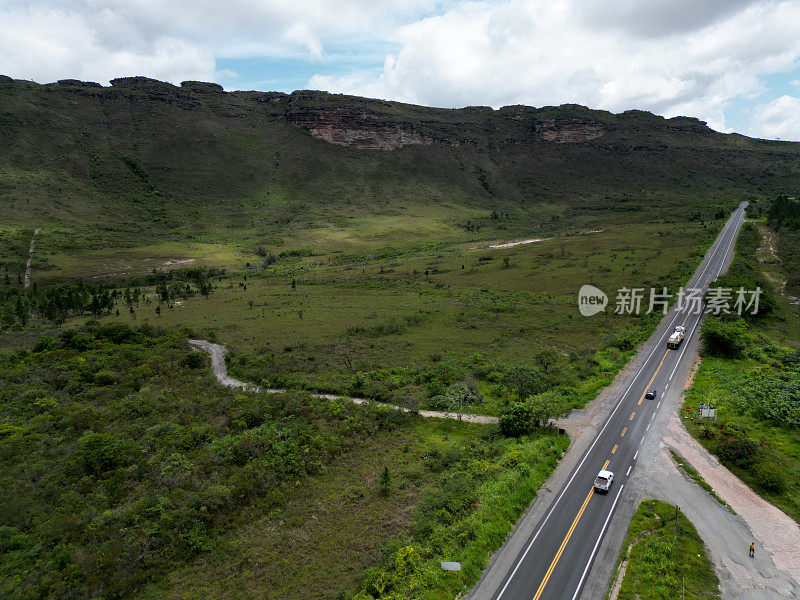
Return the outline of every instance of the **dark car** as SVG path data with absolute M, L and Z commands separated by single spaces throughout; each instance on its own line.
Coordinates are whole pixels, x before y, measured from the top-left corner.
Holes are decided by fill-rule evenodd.
M 652 388 L 646 392 L 645 397 L 648 399 L 655 399 L 657 395 L 658 391 L 656 389 Z

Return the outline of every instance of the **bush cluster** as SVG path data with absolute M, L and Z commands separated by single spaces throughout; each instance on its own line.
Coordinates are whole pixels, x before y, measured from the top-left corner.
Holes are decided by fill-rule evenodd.
M 185 339 L 144 326 L 134 329 L 123 323 L 107 323 L 39 340 L 34 350 L 0 353 L 0 596 L 14 598 L 122 597 L 156 572 L 187 556 L 213 548 L 216 530 L 243 507 L 253 503 L 279 504 L 298 478 L 324 471 L 328 463 L 357 440 L 383 429 L 395 428 L 410 418 L 403 413 L 311 398 L 305 394 L 270 395 L 238 394 L 217 386 L 209 370 L 198 368 Z

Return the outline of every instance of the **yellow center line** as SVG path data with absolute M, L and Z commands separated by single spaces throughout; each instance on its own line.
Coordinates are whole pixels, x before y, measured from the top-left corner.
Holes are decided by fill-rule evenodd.
M 565 548 L 584 512 L 590 500 L 594 493 L 594 489 L 591 488 L 580 509 L 572 523 L 544 577 L 532 600 L 539 600 L 542 593 Z M 610 462 L 608 458 L 603 465 L 602 470 L 606 469 Z
M 539 600 L 565 548 L 584 512 L 594 492 L 593 487 L 587 495 L 579 511 L 573 521 L 548 569 L 532 600 Z M 660 361 L 656 370 L 639 400 L 639 405 L 660 370 L 666 357 L 670 350 L 668 348 Z M 628 429 L 626 426 L 622 431 L 621 437 L 624 437 Z M 610 462 L 610 459 L 604 463 L 603 469 L 604 471 Z M 617 451 L 618 444 L 612 449 L 612 455 Z M 634 411 L 630 418 L 631 422 L 635 416 L 636 411 Z
M 646 387 L 639 400 L 640 404 L 642 400 L 652 384 L 652 383 L 660 370 L 666 357 L 670 351 L 670 349 L 667 349 L 660 362 L 655 372 L 648 383 Z
M 539 600 L 544 589 L 565 548 L 585 510 L 595 490 L 590 490 L 583 503 L 580 509 L 572 523 L 558 550 L 532 600 Z

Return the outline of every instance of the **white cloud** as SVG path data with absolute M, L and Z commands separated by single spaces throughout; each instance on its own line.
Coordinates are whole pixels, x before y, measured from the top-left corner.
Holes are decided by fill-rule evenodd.
M 800 140 L 800 98 L 785 95 L 772 101 L 756 107 L 750 130 L 750 135 L 770 139 L 779 138 L 783 140 Z
M 185 79 L 215 79 L 215 58 L 282 57 L 322 59 L 326 44 L 344 39 L 353 42 L 385 38 L 401 24 L 437 6 L 437 0 L 386 0 L 378 3 L 365 0 L 270 0 L 228 0 L 224 3 L 212 0 L 92 0 L 13 0 L 0 3 L 0 73 L 41 82 L 70 77 L 108 82 L 113 77 L 139 74 L 175 82 Z
M 510 0 L 497 3 L 472 2 L 456 6 L 445 13 L 399 28 L 396 38 L 401 47 L 378 76 L 313 77 L 311 87 L 443 106 L 525 104 L 541 105 L 574 102 L 616 111 L 639 107 L 669 116 L 686 114 L 700 117 L 716 128 L 725 131 L 724 110 L 730 99 L 764 92 L 758 76 L 791 68 L 800 55 L 800 2 L 711 2 L 695 12 L 700 25 L 683 14 L 698 2 L 652 2 L 647 10 L 636 8 L 644 4 L 623 0 L 599 4 L 594 0 Z M 662 32 L 654 30 L 659 23 L 665 24 Z

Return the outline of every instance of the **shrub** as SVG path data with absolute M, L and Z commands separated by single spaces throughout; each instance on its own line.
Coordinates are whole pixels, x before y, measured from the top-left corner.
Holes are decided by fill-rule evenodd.
M 96 475 L 119 467 L 129 463 L 131 457 L 128 446 L 126 443 L 109 434 L 95 433 L 89 433 L 81 439 L 79 453 L 83 466 L 87 473 Z
M 202 367 L 205 361 L 205 357 L 201 353 L 192 351 L 186 354 L 182 362 L 182 364 L 190 368 L 194 369 Z
M 785 475 L 778 466 L 773 463 L 762 462 L 756 465 L 753 469 L 753 473 L 756 483 L 762 488 L 772 492 L 779 493 L 784 491 L 786 484 L 786 480 Z
M 732 357 L 740 357 L 745 355 L 748 345 L 748 338 L 747 327 L 743 319 L 738 319 L 731 321 L 723 321 L 722 319 L 707 317 L 704 322 L 701 331 L 702 338 L 707 352 L 713 355 Z
M 39 352 L 48 351 L 58 347 L 58 341 L 53 338 L 45 336 L 39 339 L 36 343 L 34 347 L 34 352 Z
M 132 339 L 135 335 L 135 333 L 127 324 L 119 322 L 112 322 L 94 328 L 94 334 L 97 339 L 108 339 L 114 343 L 119 344 Z
M 502 413 L 499 419 L 499 425 L 501 433 L 507 437 L 518 437 L 529 433 L 533 430 L 535 425 L 533 411 L 531 406 L 524 402 L 512 402 Z
M 718 454 L 721 459 L 728 461 L 738 466 L 745 468 L 752 466 L 757 460 L 760 448 L 758 443 L 754 440 L 745 436 L 725 436 L 720 439 L 718 447 Z

